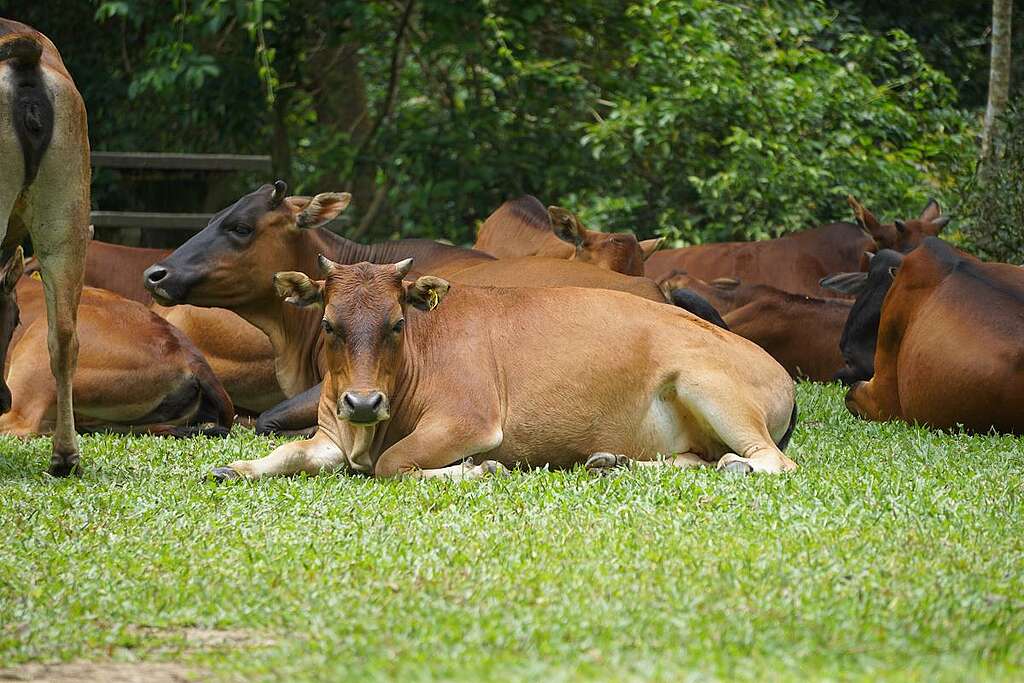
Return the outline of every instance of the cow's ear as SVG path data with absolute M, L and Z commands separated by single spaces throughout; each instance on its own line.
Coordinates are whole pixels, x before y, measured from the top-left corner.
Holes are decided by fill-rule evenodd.
M 932 234 L 937 236 L 942 230 L 950 221 L 952 217 L 946 216 L 939 216 L 934 220 L 930 224 L 933 229 Z
M 406 302 L 423 311 L 430 311 L 437 307 L 451 287 L 448 282 L 440 278 L 432 276 L 422 276 L 413 283 L 407 286 L 406 293 Z
M 641 250 L 643 260 L 647 260 L 652 255 L 661 248 L 664 242 L 664 238 L 662 237 L 639 241 L 639 246 Z
M 864 272 L 849 273 L 844 273 L 834 274 L 823 278 L 819 281 L 819 285 L 823 288 L 845 294 L 859 294 L 864 288 L 867 282 L 868 274 Z
M 885 237 L 885 231 L 883 227 L 874 215 L 862 205 L 852 195 L 848 195 L 847 202 L 853 211 L 855 219 L 860 227 L 869 233 L 876 241 L 881 237 Z
M 563 207 L 553 206 L 549 206 L 547 211 L 552 222 L 552 228 L 556 236 L 579 247 L 583 240 L 582 227 L 577 217 L 571 212 Z
M 323 307 L 323 297 L 324 281 L 314 281 L 302 272 L 278 272 L 274 276 L 274 284 L 277 294 L 284 298 L 285 302 L 299 307 L 318 306 Z
M 2 267 L 0 270 L 0 281 L 4 294 L 8 295 L 13 292 L 18 282 L 24 273 L 25 269 L 25 264 L 22 246 L 18 246 L 12 255 Z
M 919 218 L 923 222 L 929 223 L 933 222 L 941 216 L 941 209 L 939 203 L 933 198 L 929 198 L 929 199 Z
M 348 205 L 351 200 L 351 193 L 331 193 L 321 193 L 312 197 L 298 213 L 296 217 L 296 226 L 301 229 L 309 229 L 321 226 L 338 216 Z

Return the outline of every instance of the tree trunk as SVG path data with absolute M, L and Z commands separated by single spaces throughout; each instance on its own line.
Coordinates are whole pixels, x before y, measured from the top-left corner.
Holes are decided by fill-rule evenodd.
M 991 60 L 988 100 L 982 136 L 982 160 L 987 159 L 991 156 L 998 156 L 998 137 L 999 118 L 1005 110 L 1008 102 L 1011 61 L 1012 0 L 993 0 L 993 14 Z

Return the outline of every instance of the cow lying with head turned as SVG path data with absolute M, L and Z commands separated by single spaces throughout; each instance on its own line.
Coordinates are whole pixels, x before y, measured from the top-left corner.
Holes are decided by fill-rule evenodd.
M 590 466 L 613 466 L 621 461 L 607 451 L 644 464 L 687 466 L 713 464 L 738 471 L 783 472 L 797 467 L 782 451 L 796 419 L 793 382 L 783 368 L 753 344 L 678 309 L 614 292 L 573 288 L 523 289 L 456 287 L 430 275 L 405 283 L 411 260 L 392 265 L 340 265 L 321 258 L 325 281 L 314 281 L 300 272 L 279 273 L 274 279 L 279 293 L 295 305 L 321 309 L 328 372 L 319 403 L 319 429 L 311 440 L 288 443 L 261 460 L 235 462 L 214 471 L 217 478 L 247 478 L 348 469 L 378 476 L 472 478 L 503 467 L 570 466 L 590 460 Z M 485 460 L 475 467 L 466 461 L 476 455 Z
M 231 428 L 234 412 L 232 403 L 202 356 L 180 331 L 139 304 L 104 290 L 87 287 L 82 292 L 77 324 L 81 340 L 74 383 L 74 416 L 80 430 L 143 433 L 176 436 L 199 434 L 224 435 Z M 0 366 L 6 366 L 5 378 L 0 384 L 0 432 L 25 437 L 52 433 L 57 427 L 58 387 L 47 371 L 45 305 L 43 287 L 36 277 L 19 277 L 24 267 L 20 247 L 0 270 L 0 307 L 5 314 L 0 332 Z
M 487 218 L 480 228 L 474 249 L 502 258 L 515 258 L 531 256 L 578 260 L 609 270 L 633 276 L 644 276 L 644 261 L 660 247 L 662 239 L 658 238 L 639 241 L 632 233 L 606 233 L 586 228 L 577 216 L 565 208 L 551 205 L 546 211 L 542 203 L 533 196 L 526 195 L 505 202 Z
M 961 253 L 937 238 L 926 238 L 899 266 L 881 310 L 872 380 L 854 384 L 846 396 L 846 406 L 855 415 L 872 420 L 902 419 L 944 429 L 958 425 L 977 431 L 995 430 L 1024 434 L 1024 269 L 1007 264 L 982 262 Z

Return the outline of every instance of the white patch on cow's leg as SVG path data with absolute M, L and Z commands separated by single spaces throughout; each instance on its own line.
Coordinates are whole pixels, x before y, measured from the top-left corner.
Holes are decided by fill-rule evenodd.
M 347 461 L 342 450 L 323 431 L 318 431 L 311 439 L 283 444 L 266 457 L 254 460 L 232 462 L 226 467 L 221 467 L 213 469 L 213 476 L 220 480 L 238 478 L 255 479 L 272 476 L 286 476 L 300 473 L 317 474 L 324 471 L 334 471 L 345 465 Z
M 797 470 L 797 464 L 786 456 L 775 446 L 761 446 L 755 445 L 745 449 L 743 456 L 733 453 L 727 453 L 718 461 L 717 468 L 721 471 L 771 473 L 779 473 Z
M 430 469 L 415 469 L 404 472 L 401 476 L 405 477 L 425 479 L 440 478 L 456 481 L 479 479 L 492 474 L 504 474 L 508 472 L 507 468 L 493 460 L 487 460 L 477 465 L 470 459 L 462 463 L 442 468 Z
M 683 468 L 708 467 L 714 464 L 693 453 L 680 453 L 669 457 L 652 460 L 635 460 L 631 462 L 637 466 L 644 467 L 668 467 Z

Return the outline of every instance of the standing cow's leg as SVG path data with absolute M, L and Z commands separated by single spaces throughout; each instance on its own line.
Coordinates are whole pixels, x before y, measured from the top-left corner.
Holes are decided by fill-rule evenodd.
M 232 462 L 228 466 L 215 468 L 212 472 L 213 477 L 220 481 L 239 478 L 252 479 L 274 476 L 287 476 L 302 473 L 313 474 L 334 471 L 346 465 L 345 455 L 339 446 L 321 429 L 310 439 L 283 444 L 266 457 L 258 459 Z
M 51 371 L 57 384 L 57 406 L 56 423 L 52 440 L 51 475 L 66 476 L 77 470 L 79 459 L 78 443 L 74 425 L 72 384 L 78 356 L 77 313 L 83 281 L 85 249 L 88 238 L 88 198 L 76 197 L 69 201 L 61 201 L 60 190 L 51 194 L 42 189 L 47 184 L 36 184 L 28 228 L 39 260 L 47 307 L 48 343 Z
M 468 419 L 431 421 L 427 418 L 421 421 L 413 432 L 387 449 L 376 462 L 374 474 L 379 477 L 445 478 L 451 480 L 473 479 L 505 469 L 500 463 L 489 459 L 475 466 L 470 462 L 464 464 L 450 465 L 475 455 L 493 450 L 501 444 L 503 435 L 496 419 L 492 429 Z

